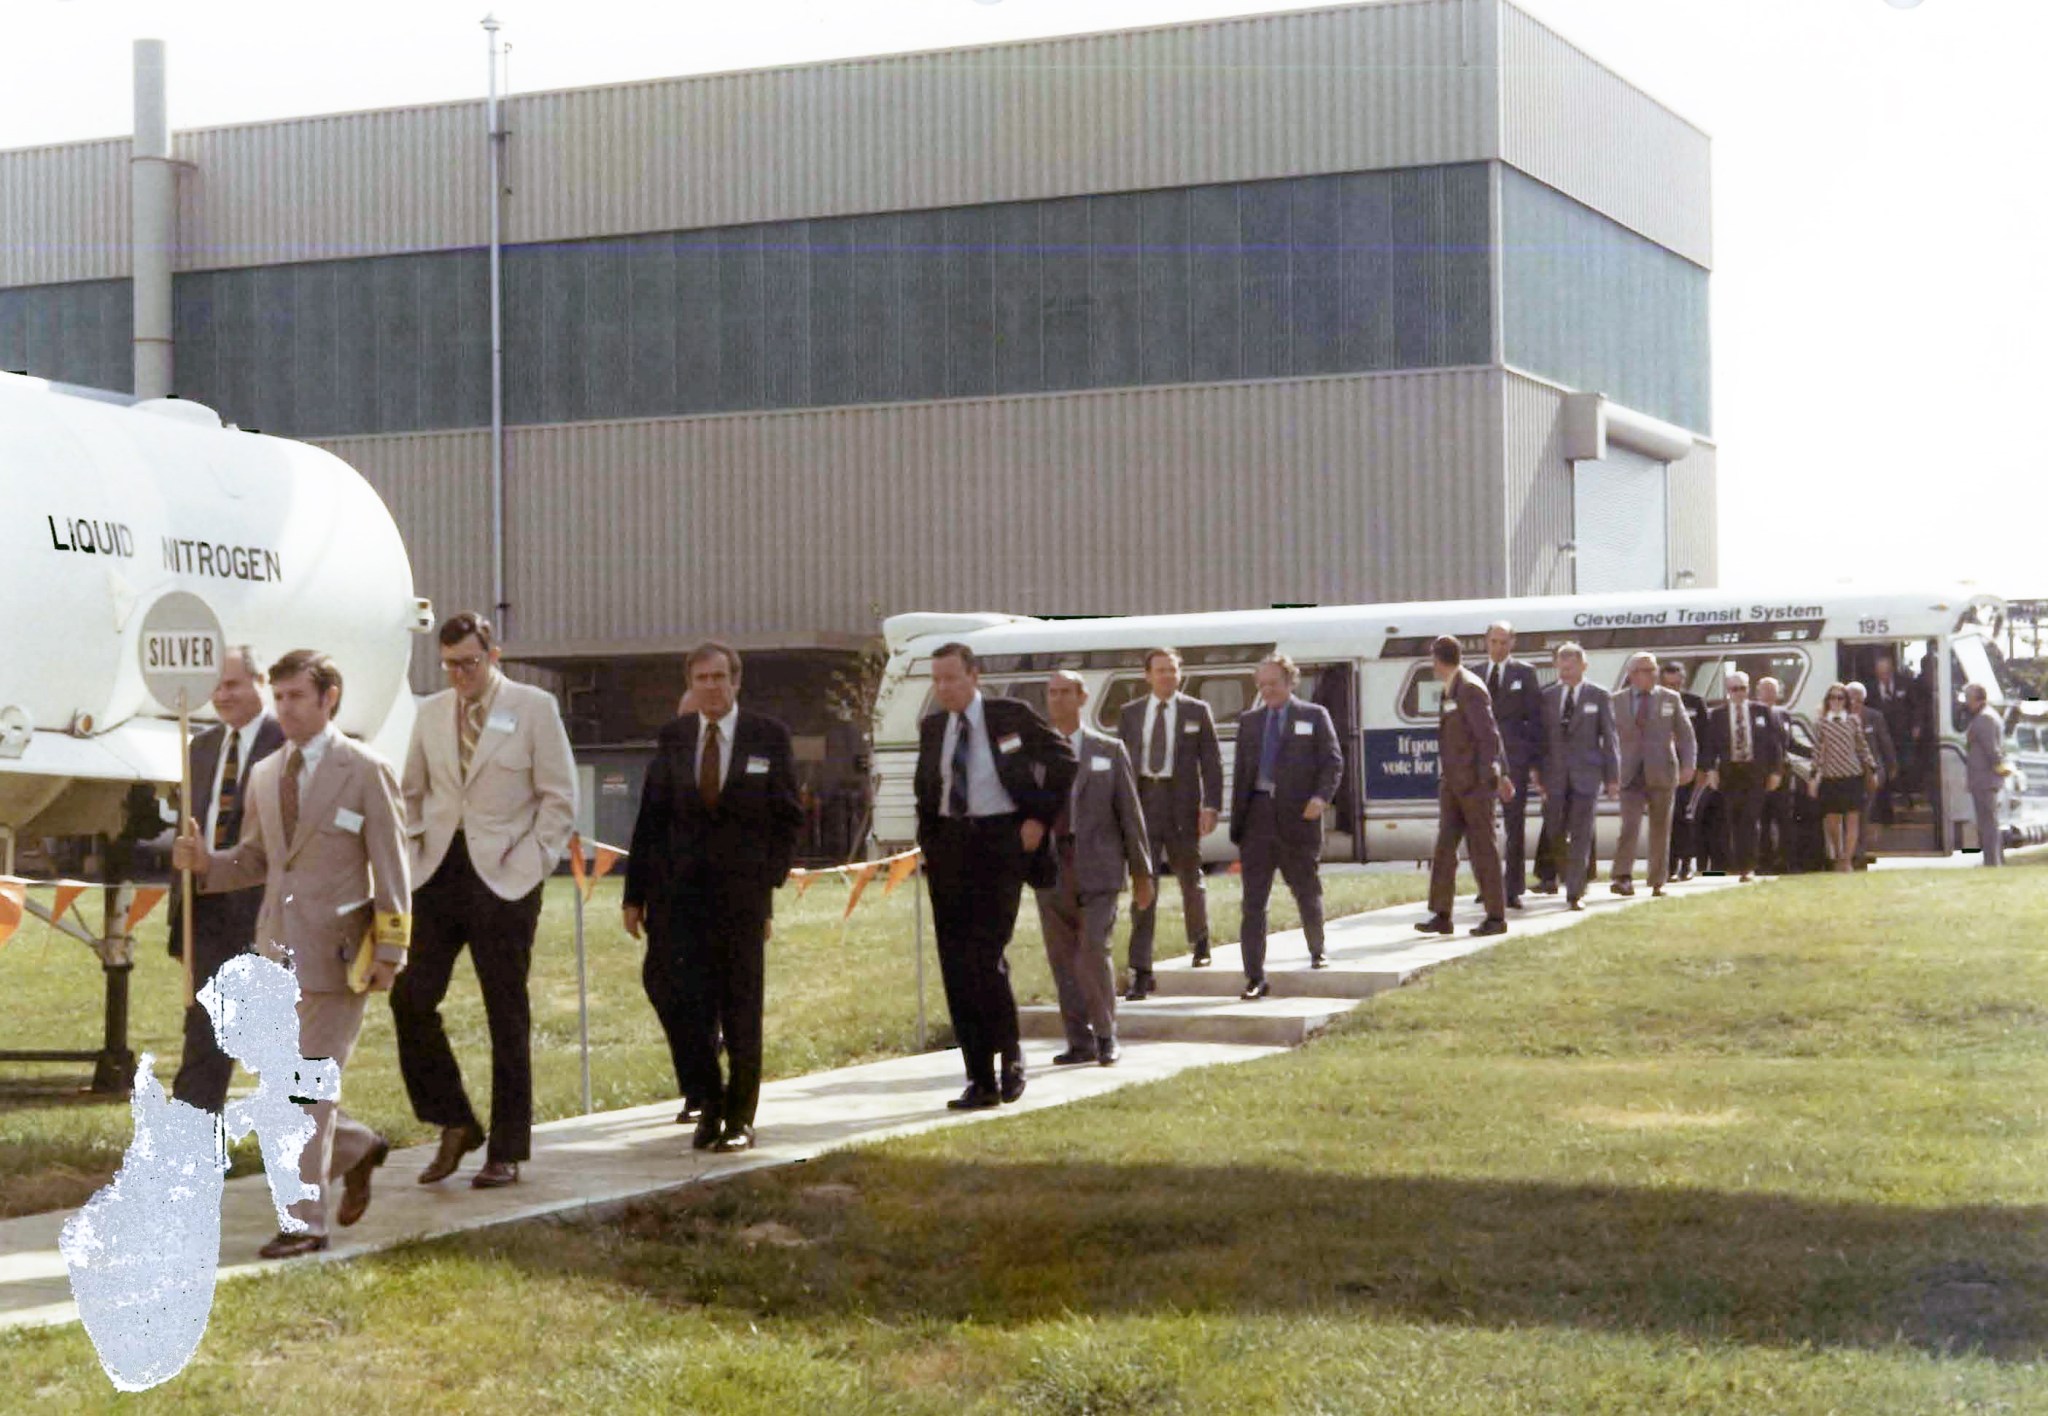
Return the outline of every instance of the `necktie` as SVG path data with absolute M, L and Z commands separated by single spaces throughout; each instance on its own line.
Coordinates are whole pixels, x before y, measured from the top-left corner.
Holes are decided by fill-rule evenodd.
M 223 763 L 220 784 L 216 799 L 215 827 L 212 846 L 216 850 L 226 850 L 234 844 L 239 834 L 239 731 L 230 729 L 228 733 L 228 751 Z
M 1748 716 L 1740 706 L 1731 706 L 1729 710 L 1736 723 L 1734 749 L 1734 759 L 1739 762 L 1748 762 L 1751 757 Z
M 701 799 L 707 809 L 716 809 L 720 794 L 720 756 L 721 744 L 718 723 L 712 722 L 707 725 L 698 771 L 698 787 Z
M 1490 667 L 1487 684 L 1490 697 L 1497 701 L 1499 697 L 1501 686 L 1501 667 L 1500 663 L 1495 663 Z
M 473 702 L 462 702 L 459 707 L 458 725 L 460 773 L 466 778 L 482 728 L 484 703 L 481 698 Z
M 295 837 L 298 823 L 300 803 L 300 779 L 304 766 L 304 757 L 301 748 L 294 746 L 287 759 L 285 774 L 280 784 L 280 811 L 282 828 L 287 844 Z
M 1646 726 L 1650 696 L 1646 691 L 1636 690 L 1635 719 L 1636 726 L 1639 730 Z
M 969 799 L 967 782 L 969 741 L 971 729 L 970 722 L 965 713 L 957 714 L 956 737 L 952 755 L 951 778 L 947 801 L 947 815 L 963 819 L 969 815 Z
M 1147 773 L 1157 776 L 1165 774 L 1168 731 L 1165 700 L 1155 700 L 1155 708 L 1152 741 L 1147 752 Z
M 1277 785 L 1277 771 L 1283 737 L 1284 722 L 1286 709 L 1268 709 L 1259 768 L 1259 783 Z
M 1568 732 L 1575 718 L 1576 698 L 1576 687 L 1568 685 L 1564 697 L 1562 717 L 1563 725 Z

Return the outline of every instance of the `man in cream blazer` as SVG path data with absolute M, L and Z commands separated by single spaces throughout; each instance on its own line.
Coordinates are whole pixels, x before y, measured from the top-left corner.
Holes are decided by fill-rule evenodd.
M 300 1055 L 345 1067 L 360 1030 L 368 992 L 389 989 L 405 963 L 410 927 L 411 898 L 398 779 L 388 762 L 331 726 L 343 694 L 340 670 L 321 653 L 298 649 L 270 669 L 275 712 L 288 742 L 249 771 L 241 837 L 231 850 L 209 851 L 189 816 L 174 847 L 174 865 L 193 871 L 197 890 L 210 895 L 264 885 L 254 940 L 257 951 L 292 968 L 299 990 Z M 290 1257 L 326 1248 L 329 1224 L 352 1225 L 369 1206 L 371 1174 L 389 1152 L 384 1139 L 340 1110 L 337 1098 L 304 1104 L 315 1130 L 300 1157 L 300 1177 L 319 1194 L 290 1207 L 298 1231 L 282 1232 L 259 1251 L 264 1258 Z
M 545 880 L 561 857 L 573 828 L 577 793 L 571 748 L 553 694 L 507 680 L 496 668 L 500 655 L 489 620 L 467 612 L 449 618 L 438 631 L 440 658 L 452 686 L 421 704 L 405 766 L 403 785 L 412 878 L 418 883 L 412 961 L 391 999 L 403 1079 L 417 1117 L 442 1128 L 439 1152 L 418 1177 L 421 1184 L 445 1180 L 487 1137 L 469 1100 L 439 1012 L 454 966 L 465 944 L 471 949 L 491 1036 L 492 1081 L 488 1153 L 471 1185 L 484 1190 L 514 1183 L 529 1153 L 532 1118 L 528 970 Z

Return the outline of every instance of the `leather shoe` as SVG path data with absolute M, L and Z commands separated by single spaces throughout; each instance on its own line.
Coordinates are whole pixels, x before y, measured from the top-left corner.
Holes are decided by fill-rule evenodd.
M 1016 1061 L 1005 1064 L 1000 1077 L 999 1090 L 1000 1100 L 1005 1103 L 1012 1103 L 1020 1099 L 1026 1088 L 1026 1074 L 1022 1061 Z
M 344 1227 L 356 1224 L 370 1204 L 372 1172 L 384 1163 L 389 1153 L 389 1143 L 380 1137 L 370 1151 L 344 1173 L 342 1196 L 335 1214 L 336 1223 Z
M 1540 882 L 1534 887 L 1534 893 L 1542 895 L 1556 895 L 1561 891 L 1558 883 L 1554 881 Z
M 1610 893 L 1620 896 L 1631 896 L 1635 893 L 1632 882 L 1628 880 L 1617 880 L 1610 883 Z
M 754 1129 L 750 1126 L 742 1125 L 726 1129 L 712 1148 L 716 1153 L 733 1153 L 745 1151 L 752 1148 L 754 1144 Z
M 1566 902 L 1568 909 L 1572 911 L 1583 911 L 1585 908 L 1580 897 L 1576 896 L 1569 896 Z
M 1125 995 L 1125 1002 L 1138 1002 L 1156 991 L 1156 982 L 1151 971 L 1141 971 L 1133 974 L 1130 986 Z
M 1268 981 L 1261 979 L 1255 982 L 1249 982 L 1240 995 L 1240 1001 L 1254 1001 L 1267 997 L 1270 993 L 1270 985 Z
M 1328 968 L 1328 962 L 1325 955 L 1318 953 L 1311 957 L 1310 967 L 1314 970 L 1321 970 Z
M 1096 1058 L 1096 1051 L 1071 1048 L 1056 1055 L 1052 1060 L 1054 1066 L 1066 1066 L 1094 1062 Z
M 1664 887 L 1660 885 L 1652 887 L 1651 892 L 1652 897 L 1659 898 L 1664 897 L 1665 893 Z
M 1739 881 L 1743 883 L 1750 882 L 1753 878 L 1753 873 L 1748 871 L 1740 872 Z
M 1427 934 L 1452 934 L 1454 930 L 1450 917 L 1444 914 L 1433 914 L 1425 921 L 1416 923 L 1414 927 L 1417 931 Z
M 1479 925 L 1468 931 L 1470 935 L 1476 937 L 1487 937 L 1507 934 L 1508 928 L 1505 919 L 1498 917 L 1488 917 Z
M 997 1091 L 970 1084 L 960 1096 L 949 1100 L 946 1105 L 949 1110 L 962 1111 L 997 1108 L 1001 1103 L 1001 1097 Z
M 686 1098 L 676 1118 L 677 1124 L 686 1124 L 693 1123 L 701 1119 L 703 1112 L 702 1103 L 696 1100 Z
M 1120 1058 L 1120 1047 L 1116 1038 L 1112 1036 L 1097 1039 L 1096 1061 L 1103 1066 L 1115 1065 Z
M 518 1162 L 487 1160 L 470 1182 L 472 1189 L 487 1189 L 502 1188 L 517 1183 L 519 1178 Z
M 714 1114 L 707 1112 L 699 1120 L 692 1141 L 692 1148 L 698 1150 L 709 1150 L 715 1145 L 721 1134 L 722 1128 L 719 1118 Z
M 475 1124 L 443 1128 L 436 1157 L 419 1173 L 418 1184 L 432 1184 L 446 1179 L 458 1169 L 464 1155 L 481 1147 L 486 1139 L 484 1131 Z
M 1515 895 L 1507 898 L 1505 902 L 1508 908 L 1520 910 L 1525 908 L 1522 895 Z
M 1211 948 L 1206 943 L 1196 947 L 1193 951 L 1191 961 L 1191 966 L 1197 968 L 1210 967 L 1212 962 Z
M 280 1233 L 258 1250 L 258 1257 L 266 1259 L 286 1259 L 324 1250 L 329 1246 L 327 1236 L 308 1233 Z

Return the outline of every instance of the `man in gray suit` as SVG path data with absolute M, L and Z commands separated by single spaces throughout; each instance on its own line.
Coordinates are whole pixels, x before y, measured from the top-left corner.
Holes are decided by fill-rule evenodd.
M 1153 856 L 1130 759 L 1122 742 L 1085 726 L 1081 720 L 1088 689 L 1079 674 L 1064 669 L 1053 673 L 1047 687 L 1048 721 L 1073 747 L 1079 766 L 1065 805 L 1051 827 L 1058 868 L 1057 885 L 1033 890 L 1067 1040 L 1067 1049 L 1053 1059 L 1056 1066 L 1093 1062 L 1106 1066 L 1118 1061 L 1112 935 L 1127 869 L 1132 880 L 1134 909 L 1144 911 L 1154 903 Z
M 1541 767 L 1532 772 L 1532 783 L 1544 795 L 1544 826 L 1564 864 L 1567 905 L 1572 910 L 1583 910 L 1582 898 L 1592 866 L 1597 798 L 1617 795 L 1619 774 L 1617 738 L 1609 693 L 1599 685 L 1585 682 L 1586 657 L 1580 645 L 1567 641 L 1553 653 L 1559 678 L 1543 694 L 1544 755 Z
M 1230 836 L 1241 852 L 1243 885 L 1241 937 L 1247 982 L 1240 998 L 1250 1002 L 1271 992 L 1265 976 L 1266 909 L 1276 868 L 1285 879 L 1301 913 L 1313 968 L 1324 968 L 1323 906 L 1318 865 L 1323 836 L 1322 818 L 1340 785 L 1344 759 L 1327 709 L 1294 696 L 1301 672 L 1287 655 L 1274 652 L 1255 670 L 1260 705 L 1239 716 L 1235 745 Z
M 1119 734 L 1138 771 L 1140 800 L 1150 837 L 1154 876 L 1170 868 L 1179 886 L 1194 967 L 1207 967 L 1211 957 L 1200 841 L 1214 829 L 1220 814 L 1223 776 L 1220 744 L 1211 709 L 1205 701 L 1179 691 L 1182 659 L 1174 648 L 1154 648 L 1146 654 L 1146 675 L 1151 692 L 1125 705 L 1119 716 Z M 1128 1001 L 1139 1001 L 1152 991 L 1156 897 L 1151 905 L 1134 902 L 1129 948 L 1132 977 Z
M 1858 838 L 1859 847 L 1855 863 L 1857 869 L 1867 868 L 1874 855 L 1873 812 L 1880 798 L 1889 799 L 1889 794 L 1899 775 L 1899 758 L 1886 719 L 1882 713 L 1868 704 L 1868 688 L 1860 682 L 1852 682 L 1847 685 L 1849 712 L 1861 721 L 1883 774 L 1875 792 L 1868 795 L 1860 815 Z M 1882 823 L 1891 819 L 1888 811 L 1876 812 Z
M 2002 866 L 2002 827 L 1998 818 L 1998 805 L 2004 780 L 2013 770 L 2003 751 L 2004 733 L 2002 716 L 1990 707 L 1986 687 L 1973 683 L 1964 689 L 1969 718 L 1966 730 L 1966 784 L 1973 803 L 1976 829 L 1985 867 Z
M 1699 748 L 1691 717 L 1678 692 L 1658 684 L 1655 654 L 1639 651 L 1628 659 L 1628 687 L 1618 694 L 1613 713 L 1620 757 L 1621 825 L 1609 888 L 1617 895 L 1633 894 L 1632 869 L 1645 811 L 1651 820 L 1646 870 L 1653 895 L 1662 896 L 1669 869 L 1673 801 L 1677 788 L 1693 781 Z

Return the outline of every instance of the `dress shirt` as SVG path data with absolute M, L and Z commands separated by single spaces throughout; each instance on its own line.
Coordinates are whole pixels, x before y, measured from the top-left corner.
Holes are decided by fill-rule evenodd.
M 715 719 L 699 713 L 700 728 L 696 770 L 701 778 L 704 751 L 709 741 L 709 729 L 715 724 L 719 734 L 718 748 L 719 752 L 718 778 L 721 791 L 728 780 L 733 750 L 733 736 L 738 711 L 736 701 L 723 717 Z
M 1160 700 L 1153 694 L 1147 694 L 1141 752 L 1139 764 L 1141 775 L 1150 780 L 1169 780 L 1173 774 L 1175 751 L 1175 736 L 1178 726 L 1178 707 L 1176 699 L 1165 700 L 1165 719 L 1163 725 L 1157 724 Z M 1151 761 L 1155 731 L 1161 727 L 1168 736 L 1164 752 L 1165 766 L 1163 771 L 1155 773 L 1144 770 L 1144 765 Z
M 331 724 L 302 746 L 287 741 L 282 750 L 285 756 L 285 765 L 289 767 L 289 754 L 296 748 L 301 753 L 302 761 L 299 783 L 302 803 L 306 792 L 336 730 Z
M 237 753 L 238 774 L 237 793 L 246 802 L 247 785 L 256 738 L 262 726 L 263 715 L 261 710 L 239 729 L 228 729 L 216 759 L 207 815 L 203 828 L 203 840 L 209 844 L 215 841 L 220 808 L 220 795 L 231 737 L 239 742 Z
M 1009 814 L 1017 811 L 1016 802 L 1003 786 L 996 769 L 995 746 L 990 740 L 985 720 L 983 696 L 978 690 L 962 714 L 949 713 L 941 747 L 941 785 L 940 798 L 942 815 L 950 815 L 953 754 L 961 717 L 965 716 L 972 734 L 968 755 L 967 794 L 969 816 L 976 817 Z
M 1270 795 L 1275 792 L 1279 756 L 1284 751 L 1290 703 L 1276 709 L 1267 707 L 1255 786 L 1256 790 Z

